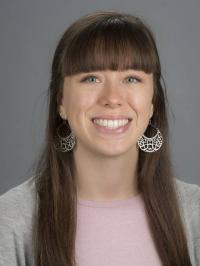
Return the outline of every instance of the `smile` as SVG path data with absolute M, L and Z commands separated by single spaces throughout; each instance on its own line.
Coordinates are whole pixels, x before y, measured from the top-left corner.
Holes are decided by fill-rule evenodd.
M 131 119 L 96 119 L 92 119 L 92 121 L 96 129 L 99 133 L 108 134 L 119 134 L 123 133 L 127 131 L 130 125 Z
M 129 121 L 128 119 L 114 120 L 98 119 L 94 119 L 93 121 L 94 123 L 107 128 L 114 129 L 118 128 L 127 124 Z

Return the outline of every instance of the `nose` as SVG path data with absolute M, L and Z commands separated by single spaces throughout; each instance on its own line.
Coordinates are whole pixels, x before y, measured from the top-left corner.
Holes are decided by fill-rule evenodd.
M 112 107 L 113 108 L 123 105 L 124 99 L 124 94 L 122 90 L 122 88 L 120 88 L 119 84 L 118 84 L 111 82 L 107 82 L 104 86 L 104 87 L 100 96 L 100 101 L 101 105 L 108 106 Z

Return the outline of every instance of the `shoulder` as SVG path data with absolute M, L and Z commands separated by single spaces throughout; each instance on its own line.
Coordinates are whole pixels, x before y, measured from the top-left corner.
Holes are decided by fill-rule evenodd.
M 36 198 L 35 177 L 33 176 L 27 180 L 19 185 L 9 190 L 0 196 L 0 257 L 0 261 L 4 263 L 1 265 L 17 265 L 20 261 L 20 265 L 32 265 L 33 261 L 32 257 L 32 231 L 33 215 L 35 210 L 36 202 Z
M 9 190 L 0 196 L 0 207 L 1 219 L 5 219 L 10 220 L 17 218 L 18 219 L 23 216 L 30 216 L 32 211 L 34 207 L 36 194 L 35 183 L 35 176 L 33 176 L 28 179 L 19 185 Z
M 181 213 L 183 220 L 185 228 L 188 241 L 188 244 L 191 256 L 191 259 L 193 263 L 192 265 L 200 265 L 200 229 L 199 231 L 200 225 L 200 187 L 196 184 L 191 184 L 183 181 L 179 179 L 175 178 L 176 187 L 180 204 Z
M 196 184 L 192 184 L 181 180 L 177 178 L 175 178 L 175 183 L 177 192 L 182 205 L 185 207 L 190 206 L 190 209 L 196 208 L 200 208 L 200 186 Z
M 179 204 L 180 202 L 180 207 L 183 213 L 186 223 L 190 223 L 191 224 L 193 223 L 197 225 L 198 224 L 200 229 L 200 187 L 196 184 L 194 184 L 188 183 L 177 178 L 175 178 L 175 185 L 178 196 Z
M 22 230 L 28 230 L 31 225 L 33 213 L 36 206 L 36 197 L 35 176 L 33 176 L 28 179 L 19 185 L 9 190 L 0 196 L 0 226 L 1 234 L 3 229 L 8 230 L 16 230 L 18 233 Z

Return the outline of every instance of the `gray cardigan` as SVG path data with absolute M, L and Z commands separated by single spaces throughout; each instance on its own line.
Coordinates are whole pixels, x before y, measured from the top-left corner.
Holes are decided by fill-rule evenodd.
M 35 191 L 34 175 L 21 184 L 11 189 L 2 195 L 0 197 L 0 266 L 33 266 L 34 264 L 31 247 L 31 233 L 35 202 L 36 202 L 35 195 Z M 186 230 L 190 255 L 193 266 L 200 266 L 200 187 L 197 185 L 184 182 L 179 179 L 175 178 L 180 201 L 181 203 L 181 211 Z

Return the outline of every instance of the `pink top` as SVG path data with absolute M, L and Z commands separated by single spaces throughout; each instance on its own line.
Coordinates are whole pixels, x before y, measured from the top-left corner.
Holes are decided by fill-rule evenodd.
M 160 266 L 162 265 L 152 239 L 147 221 L 142 194 L 140 193 L 134 197 L 123 200 L 116 200 L 108 202 L 101 202 L 79 199 L 78 200 L 77 226 L 76 245 L 76 250 L 77 266 L 134 266 Z

